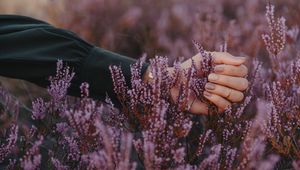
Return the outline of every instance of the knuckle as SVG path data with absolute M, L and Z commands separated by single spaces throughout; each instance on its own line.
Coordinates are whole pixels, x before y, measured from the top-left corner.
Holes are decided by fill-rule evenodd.
M 197 61 L 201 61 L 202 57 L 204 57 L 200 54 L 202 53 L 197 53 L 196 55 L 192 57 L 192 60 Z
M 244 98 L 244 94 L 242 92 L 238 92 L 237 97 L 236 103 L 237 102 L 239 102 L 243 100 Z
M 224 97 L 228 97 L 226 98 L 230 97 L 231 93 L 231 89 L 227 88 L 223 90 L 224 96 Z
M 221 80 L 224 84 L 232 84 L 230 83 L 234 81 L 234 77 L 227 77 L 223 76 Z
M 210 52 L 210 53 L 212 57 L 216 57 L 218 53 L 219 52 L 214 51 Z
M 210 52 L 212 58 L 212 62 L 215 63 L 219 60 L 219 52 L 213 51 L 214 52 Z
M 211 100 L 214 104 L 219 105 L 220 105 L 221 101 L 222 102 L 219 96 L 218 96 L 214 94 L 211 96 Z
M 210 98 L 211 101 L 215 103 L 219 103 L 217 102 L 219 101 L 216 95 L 214 94 L 212 94 Z
M 229 57 L 233 56 L 229 53 L 227 52 L 226 52 L 220 52 L 223 54 Z
M 229 72 L 229 73 L 234 75 L 235 74 L 239 72 L 235 67 L 230 67 Z
M 215 51 L 213 51 L 209 53 L 211 53 L 211 55 L 215 55 L 219 52 Z
M 224 56 L 226 56 L 228 58 L 232 58 L 233 60 L 234 56 L 233 55 L 227 52 L 222 52 Z

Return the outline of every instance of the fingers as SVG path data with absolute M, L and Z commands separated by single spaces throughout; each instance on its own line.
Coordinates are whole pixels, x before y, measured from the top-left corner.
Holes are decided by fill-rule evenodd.
M 207 83 L 206 87 L 206 91 L 204 93 L 205 98 L 206 98 L 213 103 L 219 108 L 219 111 L 224 111 L 227 107 L 231 106 L 231 102 L 238 102 L 243 100 L 244 96 L 242 92 L 248 88 L 248 82 L 246 78 L 242 78 L 248 74 L 248 70 L 246 66 L 242 64 L 246 63 L 246 57 L 235 57 L 228 53 L 224 52 L 212 52 L 213 61 L 216 65 L 213 73 L 208 76 L 208 81 L 211 83 Z M 208 114 L 208 105 L 197 99 L 193 98 L 189 102 L 189 112 L 196 114 Z M 197 71 L 200 67 L 199 63 L 203 59 L 200 53 L 190 59 L 182 63 L 181 66 L 183 69 L 192 67 L 192 61 L 194 61 L 196 65 Z M 179 90 L 177 88 L 175 91 L 171 89 L 171 96 L 173 101 L 176 101 L 179 94 Z
M 226 109 L 231 106 L 231 103 L 222 97 L 218 95 L 205 91 L 204 92 L 204 97 L 213 103 L 217 106 L 220 112 L 224 111 Z
M 197 69 L 201 68 L 200 67 L 200 66 L 199 64 L 202 59 L 202 57 L 200 53 L 197 54 L 190 59 L 187 60 L 182 63 L 181 66 L 183 68 L 190 68 L 192 65 L 192 60 L 194 61 Z
M 189 112 L 193 113 L 194 114 L 200 114 L 198 115 L 203 114 L 207 114 L 208 112 L 208 108 L 207 104 L 204 103 L 197 99 L 195 99 L 191 105 L 191 109 L 190 107 Z
M 235 57 L 230 54 L 226 52 L 212 52 L 213 62 L 216 64 L 222 64 L 235 65 L 237 66 L 242 64 L 245 63 L 246 59 L 245 57 Z
M 233 77 L 225 75 L 222 75 L 213 73 L 208 76 L 208 81 L 213 83 L 228 87 L 236 90 L 243 91 L 247 89 L 248 87 L 248 80 L 244 78 L 238 77 Z
M 243 77 L 247 75 L 248 74 L 248 70 L 246 66 L 242 64 L 243 65 L 236 66 L 232 65 L 220 64 L 222 65 L 218 65 L 214 67 L 214 72 L 218 74 L 226 75 L 230 76 Z
M 194 114 L 207 114 L 208 112 L 208 108 L 207 104 L 204 103 L 197 99 L 198 98 L 194 95 L 191 95 L 189 99 L 189 107 L 190 107 L 188 111 Z M 178 102 L 175 100 L 177 100 L 179 93 L 179 89 L 177 88 L 172 88 L 170 91 L 172 100 L 175 102 Z
M 208 83 L 205 85 L 205 89 L 209 92 L 220 96 L 227 99 L 232 102 L 239 102 L 243 100 L 244 96 L 244 94 L 242 92 L 219 85 L 212 83 Z

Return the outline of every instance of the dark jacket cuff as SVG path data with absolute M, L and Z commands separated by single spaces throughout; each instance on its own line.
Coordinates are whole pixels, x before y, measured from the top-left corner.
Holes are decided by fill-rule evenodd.
M 111 65 L 116 65 L 121 66 L 124 75 L 128 86 L 130 86 L 130 78 L 131 76 L 130 65 L 136 62 L 134 59 L 118 54 L 103 49 L 98 47 L 94 47 L 91 51 L 88 57 L 86 58 L 82 68 L 80 76 L 82 80 L 90 84 L 90 93 L 91 97 L 98 99 L 104 99 L 107 93 L 112 99 L 116 99 L 115 93 L 113 91 L 113 84 L 109 67 Z M 141 73 L 144 74 L 149 64 L 145 63 L 142 68 Z

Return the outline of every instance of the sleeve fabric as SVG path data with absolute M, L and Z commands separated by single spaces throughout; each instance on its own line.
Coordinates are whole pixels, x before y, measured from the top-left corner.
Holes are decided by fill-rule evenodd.
M 74 70 L 75 76 L 68 91 L 68 95 L 80 96 L 80 91 L 79 87 L 82 82 L 88 82 L 90 85 L 90 94 L 92 98 L 99 99 L 104 99 L 107 93 L 115 101 L 116 97 L 113 91 L 113 85 L 109 69 L 109 65 L 121 65 L 125 77 L 128 83 L 130 76 L 130 65 L 136 62 L 135 60 L 106 50 L 92 45 L 83 40 L 73 33 L 67 30 L 56 28 L 42 21 L 23 16 L 11 15 L 0 15 L 0 75 L 2 76 L 26 80 L 46 88 L 49 84 L 48 77 L 55 74 L 56 70 L 56 62 L 60 59 Z M 148 64 L 144 64 L 141 72 L 144 73 Z

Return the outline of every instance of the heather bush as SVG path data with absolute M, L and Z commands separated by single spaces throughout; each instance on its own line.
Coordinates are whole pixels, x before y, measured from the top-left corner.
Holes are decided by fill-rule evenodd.
M 204 87 L 207 82 L 207 77 L 213 68 L 211 54 L 203 49 L 212 48 L 205 40 L 203 47 L 196 42 L 194 43 L 199 53 L 204 57 L 200 63 L 193 63 L 191 68 L 186 70 L 181 68 L 178 61 L 173 62 L 174 72 L 169 72 L 168 67 L 170 62 L 168 57 L 157 56 L 149 60 L 153 79 L 147 82 L 143 81 L 141 75 L 142 64 L 147 60 L 144 56 L 131 66 L 131 77 L 128 85 L 122 72 L 122 68 L 116 65 L 110 66 L 114 90 L 120 103 L 120 107 L 116 108 L 108 95 L 105 101 L 95 101 L 89 97 L 89 85 L 83 82 L 81 86 L 81 98 L 74 98 L 66 95 L 74 74 L 69 67 L 58 61 L 56 74 L 49 78 L 50 84 L 47 89 L 50 99 L 38 98 L 32 101 L 32 109 L 26 108 L 4 89 L 0 88 L 1 114 L 1 127 L 0 164 L 3 169 L 123 169 L 290 169 L 300 169 L 299 135 L 300 115 L 299 109 L 300 63 L 298 50 L 299 46 L 298 27 L 288 28 L 286 21 L 283 17 L 277 17 L 274 5 L 267 4 L 265 21 L 259 18 L 249 17 L 250 26 L 239 20 L 240 27 L 231 30 L 229 34 L 240 34 L 237 44 L 241 45 L 241 49 L 234 49 L 235 53 L 242 49 L 247 54 L 254 43 L 260 46 L 254 48 L 256 58 L 249 61 L 250 73 L 248 77 L 251 86 L 246 90 L 244 100 L 240 103 L 236 103 L 222 113 L 218 112 L 215 106 L 203 98 Z M 197 98 L 209 105 L 209 112 L 208 116 L 193 115 L 189 113 L 188 97 L 192 93 L 196 94 Z M 238 16 L 229 9 L 222 14 L 213 10 L 217 7 L 207 1 L 203 1 L 212 16 L 222 20 L 227 17 L 237 17 L 247 15 L 241 12 Z M 251 28 L 264 24 L 262 35 L 258 37 L 253 37 L 242 43 L 241 37 L 250 38 L 244 31 L 247 26 Z M 231 38 L 227 39 L 227 43 L 220 44 L 218 38 L 211 37 L 211 45 L 221 45 L 221 51 L 230 51 L 234 42 Z M 173 87 L 178 87 L 179 95 L 175 103 L 168 94 Z M 258 1 L 246 1 L 245 7 L 249 8 L 258 5 Z M 221 1 L 221 3 L 239 6 L 241 1 Z M 26 120 L 19 113 L 20 108 L 30 113 Z M 216 26 L 208 35 L 212 33 L 217 34 L 220 27 Z M 104 3 L 113 4 L 119 2 L 116 0 Z M 202 66 L 200 71 L 196 69 L 195 64 Z M 202 77 L 195 76 L 198 71 L 202 73 Z M 287 1 L 287 5 L 294 5 L 291 1 Z M 140 3 L 144 5 L 151 2 L 146 1 Z M 77 6 L 80 10 L 86 6 Z M 98 12 L 93 7 L 90 11 Z M 84 1 L 90 6 L 90 1 Z M 297 21 L 297 15 L 292 19 Z M 105 2 L 96 1 L 101 4 Z M 232 28 L 236 26 L 234 22 Z M 186 80 L 182 82 L 184 76 Z
M 61 27 L 69 29 L 77 33 L 89 41 L 104 48 L 112 50 L 131 57 L 137 58 L 145 52 L 151 57 L 157 55 L 167 55 L 172 60 L 179 57 L 189 57 L 194 54 L 194 50 L 191 44 L 192 40 L 198 40 L 206 50 L 217 50 L 226 40 L 229 52 L 238 55 L 245 55 L 253 57 L 259 56 L 264 60 L 267 56 L 262 39 L 260 35 L 267 31 L 265 24 L 266 22 L 264 15 L 265 7 L 265 1 L 255 0 L 191 0 L 187 1 L 175 0 L 145 0 L 141 1 L 137 0 L 84 0 L 86 1 L 74 0 L 71 3 L 67 0 L 61 1 L 53 1 L 48 4 L 51 8 L 48 15 L 51 21 Z M 286 24 L 290 27 L 288 32 L 293 32 L 298 30 L 297 26 L 300 21 L 299 13 L 300 7 L 298 0 L 276 0 L 277 12 L 289 17 Z M 287 38 L 289 43 L 293 43 L 294 39 L 288 34 Z M 60 6 L 55 10 L 51 6 Z

